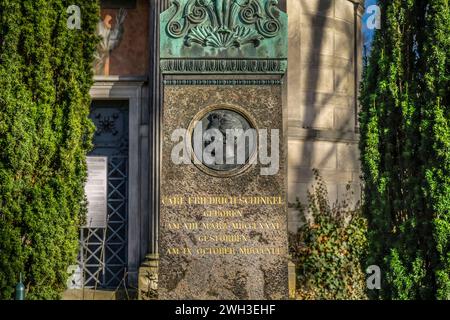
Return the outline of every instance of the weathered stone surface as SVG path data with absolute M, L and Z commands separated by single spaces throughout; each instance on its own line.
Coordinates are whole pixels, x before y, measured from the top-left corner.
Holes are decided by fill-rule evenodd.
M 341 143 L 337 145 L 337 153 L 338 169 L 349 169 L 347 170 L 355 169 L 360 169 L 359 152 L 358 145 L 349 143 Z
M 187 128 L 199 112 L 210 106 L 225 104 L 244 109 L 258 129 L 280 129 L 280 141 L 283 141 L 283 119 L 281 109 L 281 86 L 165 86 L 161 186 L 160 241 L 159 299 L 288 299 L 287 228 L 286 171 L 285 150 L 281 142 L 280 169 L 275 176 L 261 176 L 259 164 L 252 165 L 242 174 L 231 177 L 217 177 L 206 174 L 194 165 L 175 165 L 171 160 L 171 149 L 177 143 L 171 142 L 171 133 L 178 128 Z M 279 197 L 279 204 L 261 204 L 257 205 L 243 204 L 204 205 L 186 203 L 189 197 L 210 197 L 210 196 L 233 197 Z M 231 217 L 208 217 L 206 213 L 215 210 L 241 212 Z M 203 240 L 216 236 L 240 236 L 239 242 Z M 245 250 L 268 250 L 269 254 L 242 254 Z M 182 204 L 169 203 L 168 199 L 175 196 L 184 198 Z M 240 223 L 252 228 L 249 229 L 232 229 Z M 222 250 L 220 254 L 205 254 L 215 250 Z M 205 228 L 207 226 L 223 227 L 223 229 Z
M 289 140 L 289 168 L 293 168 L 304 167 L 322 169 L 336 169 L 336 144 L 331 142 L 323 141 L 301 141 Z
M 356 130 L 357 97 L 355 97 L 355 87 L 359 82 L 362 63 L 362 46 L 361 21 L 362 6 L 357 8 L 352 0 L 288 0 L 287 5 L 289 20 L 289 57 L 287 106 L 289 147 L 288 176 L 289 181 L 288 186 L 289 202 L 294 202 L 297 197 L 306 204 L 307 192 L 312 187 L 314 180 L 311 169 L 317 168 L 327 184 L 331 202 L 345 200 L 346 187 L 349 182 L 354 194 L 351 198 L 355 204 L 360 197 L 358 141 Z M 293 210 L 289 210 L 289 231 L 295 232 L 299 224 L 298 213 Z M 359 49 L 355 52 L 355 42 Z M 355 21 L 355 14 L 359 15 Z
M 354 5 L 351 1 L 345 0 L 336 0 L 335 5 L 335 18 L 344 20 L 348 22 L 354 22 Z
M 355 129 L 355 111 L 354 109 L 346 108 L 335 108 L 334 111 L 334 127 L 336 130 L 345 131 L 354 131 Z
M 334 124 L 334 108 L 331 106 L 318 106 L 310 105 L 308 106 L 302 106 L 304 113 L 301 117 L 301 120 L 305 128 L 309 128 L 326 129 L 333 128 Z
M 334 28 L 327 28 L 321 25 L 317 26 L 309 26 L 308 27 L 306 23 L 302 23 L 301 34 L 302 43 L 301 44 L 302 56 L 306 59 L 310 58 L 314 58 L 318 53 L 323 54 L 332 55 L 334 52 Z
M 333 11 L 334 9 L 334 5 L 333 0 L 308 0 L 304 1 L 300 0 L 299 2 L 300 2 L 302 12 L 310 14 L 328 16 L 328 17 L 332 17 L 334 13 Z M 294 2 L 298 2 L 298 0 L 294 0 Z
M 334 73 L 332 68 L 321 68 L 317 69 L 308 67 L 306 66 L 302 66 L 301 75 L 302 76 L 301 81 L 301 90 L 308 90 L 325 93 L 330 93 L 334 92 L 334 84 L 333 77 Z

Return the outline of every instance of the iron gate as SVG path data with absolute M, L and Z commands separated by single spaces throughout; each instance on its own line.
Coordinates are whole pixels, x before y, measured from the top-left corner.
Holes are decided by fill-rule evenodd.
M 122 281 L 126 281 L 128 234 L 127 228 L 128 224 L 128 106 L 126 101 L 94 101 L 91 108 L 91 118 L 96 127 L 94 139 L 94 148 L 90 155 L 95 156 L 108 156 L 108 165 L 107 228 L 82 228 L 80 232 L 80 244 L 79 263 L 82 273 L 83 286 L 87 288 L 115 288 L 120 285 Z

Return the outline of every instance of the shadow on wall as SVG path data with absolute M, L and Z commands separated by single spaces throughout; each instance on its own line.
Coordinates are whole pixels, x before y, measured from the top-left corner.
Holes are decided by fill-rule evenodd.
M 290 200 L 299 195 L 302 201 L 306 200 L 306 189 L 315 181 L 310 169 L 316 167 L 321 169 L 325 180 L 329 182 L 330 198 L 332 202 L 344 196 L 347 183 L 357 190 L 359 186 L 359 162 L 355 137 L 356 121 L 355 58 L 355 6 L 350 0 L 288 0 L 289 29 L 288 112 L 290 139 L 289 160 Z M 341 163 L 341 159 L 349 159 L 348 163 Z M 291 186 L 294 180 L 300 188 Z M 356 191 L 355 199 L 359 198 L 359 191 Z M 297 137 L 297 132 L 301 132 L 301 137 Z M 290 133 L 295 132 L 295 137 Z

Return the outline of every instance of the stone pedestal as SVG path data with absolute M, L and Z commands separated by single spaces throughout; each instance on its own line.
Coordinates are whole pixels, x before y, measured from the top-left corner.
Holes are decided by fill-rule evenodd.
M 279 130 L 279 142 L 283 141 L 280 85 L 219 86 L 166 85 L 163 122 L 164 131 L 163 138 L 161 186 L 160 254 L 159 297 L 166 299 L 283 299 L 287 297 L 288 282 L 286 194 L 285 188 L 286 176 L 284 150 L 283 146 L 272 152 L 280 152 L 280 162 L 275 175 L 261 175 L 261 169 L 266 166 L 259 163 L 244 168 L 244 172 L 229 176 L 224 172 L 214 175 L 199 164 L 177 165 L 171 161 L 172 150 L 176 144 L 172 140 L 172 133 L 179 128 L 188 128 L 204 110 L 231 108 L 242 111 L 258 129 Z
M 158 272 L 159 258 L 157 254 L 150 254 L 146 256 L 146 259 L 139 269 L 138 282 L 138 300 L 150 300 L 157 299 L 158 279 Z
M 286 68 L 287 46 L 287 16 L 277 8 L 273 0 L 257 0 L 245 2 L 213 0 L 209 3 L 180 0 L 161 15 L 161 69 L 164 75 L 164 98 L 162 124 L 162 161 L 161 169 L 158 295 L 160 299 L 289 299 L 288 283 L 287 202 L 286 195 L 286 150 L 282 102 L 282 78 Z

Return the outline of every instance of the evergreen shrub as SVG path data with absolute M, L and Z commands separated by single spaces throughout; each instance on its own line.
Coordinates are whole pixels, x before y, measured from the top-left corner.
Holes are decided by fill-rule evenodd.
M 89 90 L 93 83 L 92 67 L 93 55 L 98 40 L 95 30 L 99 15 L 99 6 L 96 0 L 77 0 L 75 4 L 81 8 L 81 29 L 68 29 L 67 24 L 67 8 L 74 3 L 66 0 L 1 0 L 0 5 L 0 299 L 11 299 L 22 271 L 28 299 L 54 299 L 59 297 L 66 284 L 68 266 L 75 262 L 78 246 L 78 228 L 85 212 L 84 184 L 86 177 L 85 156 L 90 147 L 93 126 L 88 117 L 90 105 Z

